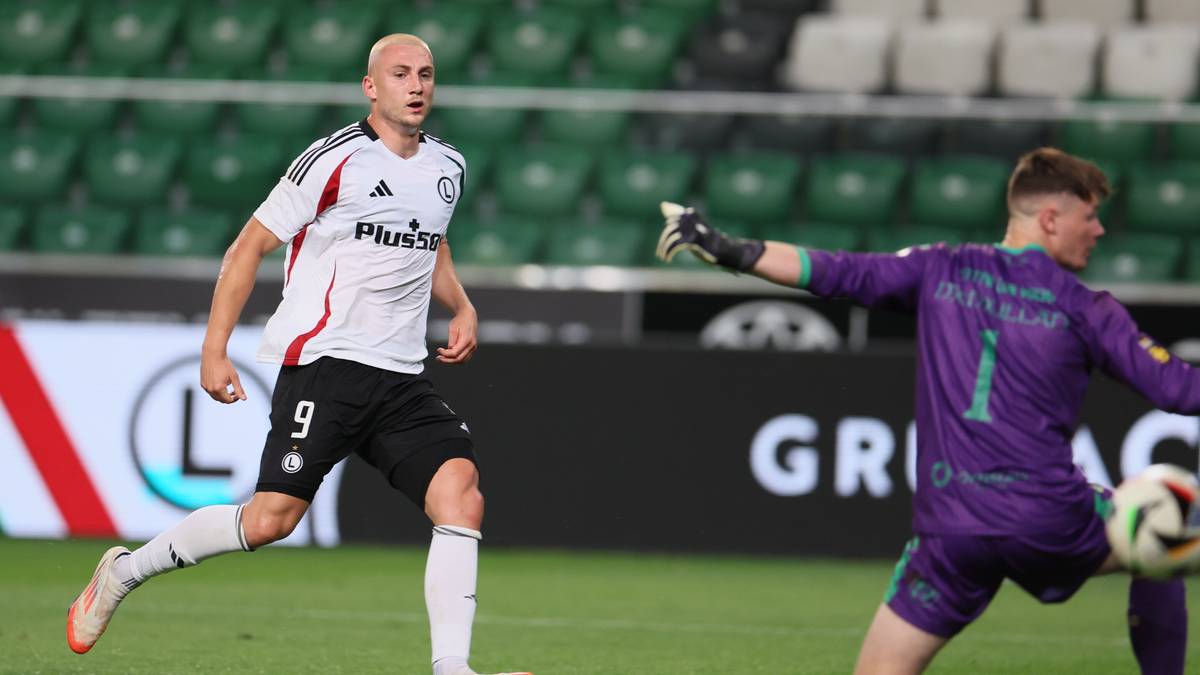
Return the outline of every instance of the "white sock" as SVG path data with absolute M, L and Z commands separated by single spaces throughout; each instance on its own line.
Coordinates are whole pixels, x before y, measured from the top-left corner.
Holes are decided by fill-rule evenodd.
M 472 627 L 476 606 L 476 591 L 478 548 L 481 532 L 463 527 L 443 525 L 434 526 L 425 575 L 425 595 L 430 624 L 432 655 L 435 673 L 453 672 L 465 667 L 469 657 Z
M 241 516 L 244 505 L 215 505 L 200 508 L 129 555 L 118 559 L 114 571 L 130 590 L 151 577 L 176 569 L 194 565 L 208 558 L 224 553 L 241 550 L 247 551 L 251 550 L 245 541 L 241 521 Z

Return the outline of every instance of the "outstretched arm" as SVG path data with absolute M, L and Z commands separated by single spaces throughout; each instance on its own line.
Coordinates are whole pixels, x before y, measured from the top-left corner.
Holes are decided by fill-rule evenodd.
M 476 311 L 456 275 L 451 255 L 449 244 L 444 240 L 438 249 L 432 289 L 433 297 L 453 314 L 449 329 L 449 339 L 446 347 L 438 349 L 437 359 L 443 363 L 454 364 L 464 363 L 471 358 L 477 346 L 477 316 Z
M 226 352 L 228 340 L 254 286 L 257 270 L 264 256 L 282 245 L 281 241 L 256 218 L 252 217 L 226 252 L 216 284 L 201 356 L 201 387 L 218 402 L 229 403 L 246 398 L 236 371 Z M 228 391 L 231 384 L 234 392 Z

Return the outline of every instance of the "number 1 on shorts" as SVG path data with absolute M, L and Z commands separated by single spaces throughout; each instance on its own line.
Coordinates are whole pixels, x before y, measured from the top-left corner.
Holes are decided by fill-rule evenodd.
M 307 436 L 315 405 L 312 401 L 302 400 L 298 402 L 294 418 L 295 421 L 303 426 L 299 431 L 291 433 L 291 438 L 302 439 Z

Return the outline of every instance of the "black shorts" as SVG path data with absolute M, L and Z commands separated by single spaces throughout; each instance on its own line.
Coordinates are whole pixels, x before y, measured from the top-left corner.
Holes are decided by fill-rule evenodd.
M 475 462 L 472 439 L 467 425 L 447 405 L 424 376 L 392 372 L 346 360 L 323 357 L 308 365 L 281 367 L 272 397 L 271 426 L 262 456 L 257 491 L 281 492 L 311 502 L 323 478 L 334 466 L 353 451 L 380 471 L 390 483 L 423 510 L 426 489 L 439 467 L 448 459 L 463 458 Z

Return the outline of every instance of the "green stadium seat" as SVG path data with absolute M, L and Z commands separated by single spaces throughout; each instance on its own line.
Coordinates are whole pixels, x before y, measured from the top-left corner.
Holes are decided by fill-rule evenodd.
M 172 43 L 171 39 L 182 12 L 179 2 L 162 2 L 146 0 L 137 0 L 133 2 L 121 4 L 97 3 L 90 7 L 84 30 L 89 48 L 89 57 L 94 61 L 126 66 L 142 65 L 162 61 Z
M 0 97 L 0 127 L 9 127 L 13 122 L 20 104 L 21 99 L 14 97 Z M 28 73 L 26 68 L 15 64 L 0 62 L 0 75 L 4 76 L 13 75 L 22 75 Z
M 940 121 L 929 119 L 886 118 L 854 118 L 847 121 L 845 131 L 846 146 L 848 150 L 860 152 L 902 155 L 907 156 L 932 154 L 939 145 L 943 127 Z
M 256 102 L 252 103 L 235 103 L 233 108 L 240 132 L 244 134 L 289 137 L 307 139 L 306 145 L 320 135 L 325 108 L 319 104 L 313 104 Z M 259 68 L 253 68 L 242 72 L 242 79 L 272 81 L 324 81 L 328 79 L 328 69 L 310 66 L 292 66 L 282 72 Z
M 469 142 L 465 144 L 455 143 L 453 144 L 465 158 L 467 175 L 463 192 L 456 207 L 456 213 L 461 213 L 472 206 L 480 194 L 485 191 L 490 183 L 491 171 L 495 158 L 495 154 L 492 145 L 482 143 Z
M 357 66 L 360 72 L 365 72 L 367 53 L 377 36 L 381 18 L 379 6 L 368 3 L 355 3 L 329 7 L 290 7 L 285 11 L 284 30 L 284 40 L 290 64 L 336 69 Z
M 280 7 L 266 3 L 246 3 L 234 5 L 225 5 L 214 3 L 193 3 L 185 20 L 184 34 L 190 58 L 195 61 L 224 67 L 241 68 L 264 63 L 272 35 L 279 20 Z
M 507 266 L 537 262 L 544 239 L 544 235 L 536 220 L 516 217 L 503 217 L 492 221 L 482 221 L 466 218 L 455 218 L 446 236 L 452 248 L 454 258 L 457 263 L 490 266 Z
M 1069 120 L 1062 123 L 1060 130 L 1060 145 L 1064 151 L 1080 156 L 1115 160 L 1126 162 L 1150 159 L 1153 155 L 1155 140 L 1155 126 L 1149 123 L 1137 122 L 1121 122 L 1113 120 Z
M 1171 157 L 1175 159 L 1188 160 L 1200 160 L 1200 123 L 1176 123 L 1169 126 L 1169 146 L 1171 150 Z
M 88 134 L 109 129 L 114 125 L 121 102 L 116 100 L 100 100 L 89 98 L 34 98 L 32 107 L 38 126 L 76 134 Z M 103 65 L 69 67 L 55 64 L 39 69 L 40 74 L 58 76 L 89 77 L 119 77 L 127 75 L 127 71 L 119 67 Z
M 714 218 L 760 223 L 788 221 L 793 215 L 796 194 L 801 174 L 801 162 L 791 155 L 761 154 L 729 155 L 715 158 L 710 162 L 705 178 L 706 211 Z
M 1099 207 L 1098 214 L 1103 224 L 1108 227 L 1114 223 L 1119 213 L 1118 205 L 1125 197 L 1125 184 L 1127 173 L 1124 163 L 1114 160 L 1085 158 L 1099 168 L 1108 179 L 1111 190 L 1110 197 Z
M 327 135 L 358 121 L 365 119 L 370 114 L 370 106 L 369 101 L 364 100 L 361 104 L 346 104 L 333 106 L 322 127 L 318 132 L 318 136 Z M 443 111 L 439 109 L 433 118 L 440 116 Z M 432 129 L 432 125 L 428 124 L 424 126 Z M 456 147 L 459 143 L 453 143 Z
M 224 213 L 199 210 L 174 211 L 164 207 L 150 207 L 141 211 L 137 227 L 134 232 L 133 252 L 143 255 L 207 257 L 220 256 L 230 243 L 234 234 L 229 217 Z
M 137 206 L 165 200 L 174 171 L 181 154 L 181 144 L 177 139 L 154 135 L 142 135 L 124 139 L 108 136 L 97 137 L 90 142 L 84 156 L 83 165 L 91 199 L 100 203 L 122 206 Z
M 644 257 L 644 245 L 648 246 L 649 229 L 641 224 L 625 221 L 610 221 L 592 224 L 581 224 L 572 221 L 561 223 L 551 231 L 545 262 L 554 265 L 589 265 L 636 266 Z
M 191 136 L 210 132 L 214 127 L 221 111 L 221 104 L 213 102 L 192 101 L 139 100 L 132 103 L 134 117 L 138 130 L 185 136 Z M 229 79 L 233 76 L 229 69 L 211 65 L 190 63 L 186 65 L 171 67 L 155 65 L 140 69 L 139 74 L 142 78 L 164 79 Z
M 496 188 L 498 201 L 505 212 L 515 214 L 545 216 L 550 215 L 565 215 L 576 210 L 591 171 L 592 157 L 585 149 L 569 146 L 546 146 L 533 147 L 511 147 L 497 159 Z
M 78 142 L 71 136 L 49 131 L 34 131 L 30 132 L 0 132 L 0 204 L 26 204 L 64 200 L 69 190 L 74 162 L 78 152 Z
M 15 251 L 23 246 L 26 229 L 26 217 L 22 210 L 14 207 L 0 206 L 0 251 Z
M 863 230 L 857 226 L 840 223 L 803 222 L 805 223 L 779 223 L 768 225 L 761 230 L 764 239 L 788 243 L 807 248 L 834 251 L 854 251 L 861 247 L 864 237 Z
M 909 221 L 922 225 L 946 226 L 966 229 L 998 226 L 1005 218 L 1005 199 L 1009 169 L 1007 163 L 994 159 L 964 156 L 919 160 L 915 168 L 911 190 Z
M 1193 238 L 1188 242 L 1187 249 L 1187 258 L 1185 264 L 1183 277 L 1185 281 L 1195 284 L 1200 282 L 1200 239 Z
M 802 153 L 816 153 L 827 152 L 832 148 L 837 136 L 838 128 L 834 119 L 827 117 L 816 117 L 800 115 L 749 115 L 742 119 L 739 126 L 747 144 L 760 151 L 786 151 Z
M 627 111 L 619 111 L 584 109 L 543 110 L 538 117 L 542 140 L 557 143 L 570 143 L 594 146 L 620 146 L 624 144 L 629 131 L 632 114 Z M 603 74 L 594 74 L 585 78 L 551 78 L 544 82 L 548 86 L 563 88 L 610 89 L 636 89 L 638 85 L 637 78 Z
M 1177 161 L 1163 164 L 1141 163 L 1135 164 L 1130 171 L 1126 199 L 1128 224 L 1133 228 L 1194 233 L 1200 231 L 1200 162 Z
M 666 79 L 681 45 L 686 28 L 675 12 L 653 9 L 644 9 L 631 14 L 607 14 L 594 21 L 587 38 L 593 68 L 600 72 L 622 73 L 638 77 L 643 86 L 655 86 Z
M 639 144 L 669 150 L 680 150 L 702 155 L 726 149 L 736 117 L 730 114 L 693 112 L 695 113 L 653 113 L 642 115 L 635 133 L 639 140 Z
M 629 153 L 615 152 L 601 160 L 599 176 L 599 191 L 606 214 L 648 221 L 658 221 L 660 217 L 659 203 L 663 201 L 685 202 L 696 174 L 697 162 L 692 156 L 682 153 L 659 153 L 655 154 L 636 152 Z
M 216 208 L 235 209 L 239 216 L 246 214 L 264 200 L 286 167 L 286 162 L 280 141 L 263 137 L 238 137 L 240 138 L 219 141 L 214 139 L 199 140 L 192 145 L 185 161 L 185 178 L 193 203 Z
M 567 9 L 586 19 L 590 19 L 612 8 L 612 0 L 544 0 L 543 4 L 551 7 Z
M 34 65 L 65 61 L 72 45 L 72 39 L 82 14 L 83 3 L 77 0 L 51 0 L 45 1 L 11 0 L 0 5 L 0 62 Z
M 898 226 L 886 228 L 879 228 L 868 231 L 867 238 L 867 250 L 878 252 L 889 252 L 898 251 L 908 247 L 942 242 L 953 245 L 965 242 L 969 239 L 963 231 L 957 228 L 928 226 Z
M 427 42 L 435 58 L 438 79 L 443 72 L 458 72 L 466 69 L 482 30 L 485 13 L 480 8 L 469 6 L 451 6 L 440 2 L 436 7 L 420 10 L 403 10 L 393 13 L 387 22 L 384 32 L 405 32 L 417 35 Z
M 1110 235 L 1103 237 L 1091 254 L 1088 266 L 1080 275 L 1086 282 L 1128 283 L 1160 283 L 1174 280 L 1183 257 L 1183 243 L 1178 237 L 1167 235 L 1140 234 Z
M 519 109 L 448 107 L 440 107 L 432 117 L 435 135 L 455 144 L 460 141 L 474 141 L 496 143 L 515 143 L 521 140 L 529 111 Z M 506 73 L 493 75 L 473 81 L 474 85 L 499 87 L 512 86 L 534 86 L 535 80 L 527 74 L 516 74 Z
M 549 7 L 528 12 L 511 12 L 495 18 L 488 33 L 489 51 L 494 65 L 501 70 L 516 72 L 524 72 L 543 77 L 565 72 L 578 45 L 583 26 L 581 16 L 564 9 Z
M 125 211 L 94 206 L 79 210 L 57 207 L 44 208 L 38 213 L 32 232 L 32 250 L 41 253 L 59 253 L 109 255 L 122 252 L 131 226 L 129 215 Z
M 841 155 L 815 159 L 812 163 L 807 186 L 807 216 L 810 220 L 825 223 L 865 225 L 879 225 L 892 222 L 900 200 L 902 186 L 907 170 L 904 159 L 892 156 L 858 155 Z

